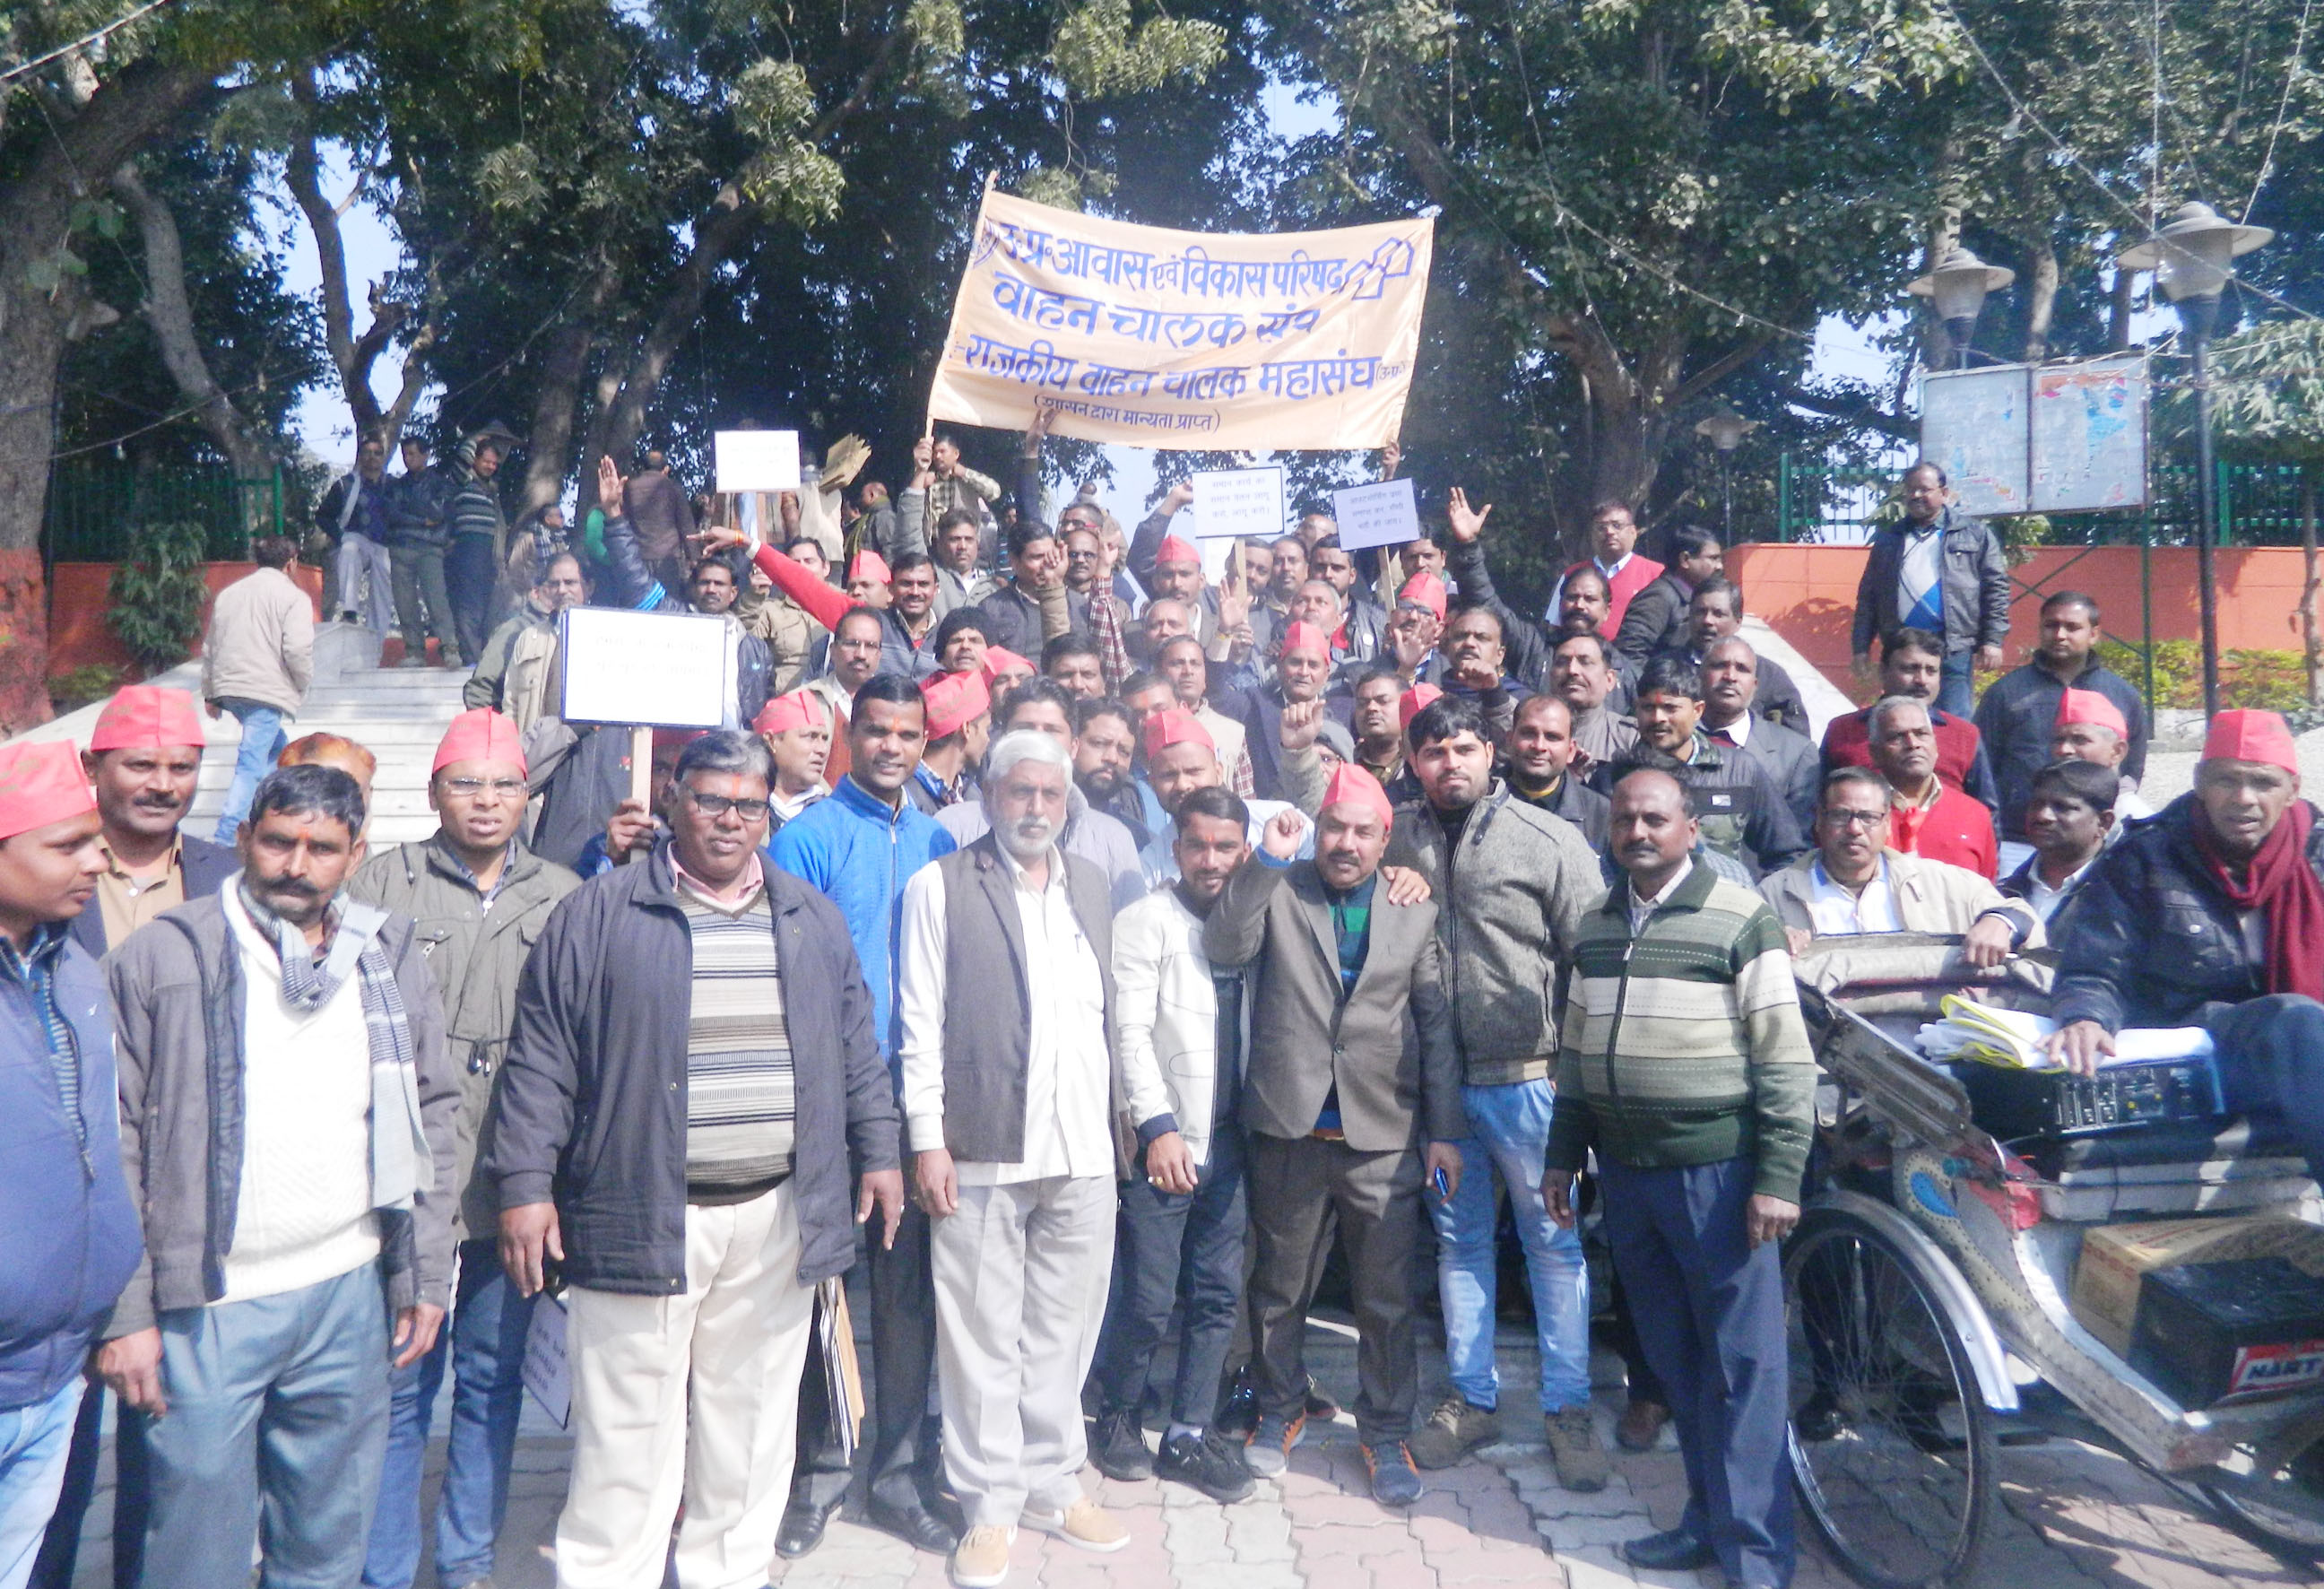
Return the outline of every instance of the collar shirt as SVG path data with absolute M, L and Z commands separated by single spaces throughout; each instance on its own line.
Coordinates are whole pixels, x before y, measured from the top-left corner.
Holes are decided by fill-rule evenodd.
M 439 843 L 440 852 L 460 879 L 477 893 L 480 911 L 488 916 L 503 887 L 509 880 L 512 869 L 509 863 L 513 854 L 513 844 L 503 854 L 503 862 L 490 888 L 483 887 L 473 871 L 447 840 Z
M 1650 898 L 1642 899 L 1637 892 L 1634 881 L 1625 885 L 1631 934 L 1634 938 L 1640 935 L 1655 910 L 1670 899 L 1694 868 L 1692 856 L 1684 860 L 1662 889 Z
M 788 822 L 802 814 L 808 808 L 832 792 L 831 785 L 820 780 L 796 796 L 786 796 L 779 790 L 770 790 L 770 807 L 779 823 Z
M 143 881 L 125 871 L 108 845 L 99 842 L 106 864 L 98 880 L 97 904 L 101 912 L 107 945 L 116 946 L 167 910 L 185 901 L 181 841 L 174 838 L 164 866 Z
M 1704 732 L 1714 743 L 1738 748 L 1747 745 L 1749 740 L 1753 719 L 1752 713 L 1747 712 L 1731 723 L 1719 727 L 1704 726 Z
M 1875 876 L 1859 891 L 1852 891 L 1831 878 L 1819 859 L 1812 863 L 1809 907 L 1816 938 L 1903 932 L 1904 927 L 1891 881 L 1889 866 L 1884 855 Z
M 20 952 L 12 938 L 0 933 L 0 978 L 23 986 L 46 1036 L 47 1054 L 63 1112 L 86 1149 L 86 1121 L 80 1107 L 80 1054 L 55 997 L 55 975 L 68 934 L 65 922 L 42 922 L 33 928 L 28 948 Z

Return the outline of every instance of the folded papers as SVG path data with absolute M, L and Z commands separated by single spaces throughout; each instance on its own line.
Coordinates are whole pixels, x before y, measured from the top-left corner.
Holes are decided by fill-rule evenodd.
M 1920 1026 L 1917 1044 L 1923 1056 L 1939 1062 L 1969 1061 L 2006 1068 L 2056 1069 L 2043 1051 L 2043 1043 L 2057 1028 L 2049 1018 L 1987 1005 L 1969 996 L 1954 994 L 1942 998 L 1943 1019 Z M 2128 1029 L 2116 1034 L 2113 1055 L 2101 1057 L 2101 1067 L 2211 1058 L 2214 1050 L 2210 1035 L 2200 1026 L 2163 1029 Z

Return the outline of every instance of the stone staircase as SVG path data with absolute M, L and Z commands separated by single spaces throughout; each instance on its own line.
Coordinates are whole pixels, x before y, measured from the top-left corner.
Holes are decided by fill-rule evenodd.
M 290 739 L 322 730 L 364 744 L 377 757 L 369 836 L 373 847 L 426 838 L 437 827 L 425 793 L 434 748 L 462 706 L 460 693 L 467 677 L 466 670 L 379 668 L 375 638 L 359 626 L 333 623 L 317 630 L 315 681 L 298 716 L 284 726 Z M 183 827 L 197 837 L 211 837 L 231 779 L 240 738 L 239 723 L 226 716 L 204 722 L 209 737 L 193 807 Z M 85 746 L 102 704 L 98 702 L 17 736 L 27 741 L 69 738 Z M 149 683 L 199 692 L 201 665 L 196 660 L 150 679 Z

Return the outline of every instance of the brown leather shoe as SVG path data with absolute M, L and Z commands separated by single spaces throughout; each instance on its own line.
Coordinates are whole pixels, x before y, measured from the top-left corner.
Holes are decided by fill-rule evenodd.
M 1668 1409 L 1654 1402 L 1632 1400 L 1616 1423 L 1617 1442 L 1625 1451 L 1644 1452 L 1653 1449 L 1671 1416 Z

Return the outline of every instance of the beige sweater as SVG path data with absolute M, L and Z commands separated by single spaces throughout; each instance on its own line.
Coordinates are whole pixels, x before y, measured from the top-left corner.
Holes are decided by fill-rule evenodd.
M 217 594 L 204 640 L 203 694 L 206 700 L 246 697 L 295 715 L 311 681 L 315 607 L 309 596 L 282 570 L 262 568 Z

